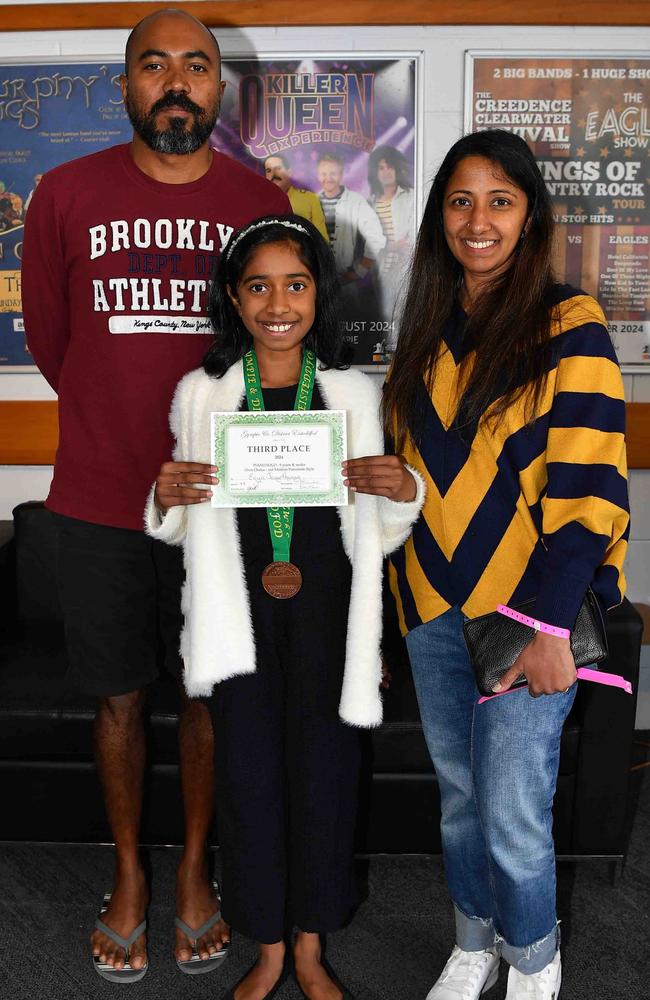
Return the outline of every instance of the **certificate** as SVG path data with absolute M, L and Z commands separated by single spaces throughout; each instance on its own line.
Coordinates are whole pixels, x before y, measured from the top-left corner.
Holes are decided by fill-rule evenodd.
M 217 466 L 219 483 L 213 487 L 212 507 L 261 507 L 338 506 L 348 504 L 348 491 L 344 485 L 341 464 L 347 457 L 346 410 L 293 411 L 215 412 L 211 413 L 211 452 L 213 464 Z

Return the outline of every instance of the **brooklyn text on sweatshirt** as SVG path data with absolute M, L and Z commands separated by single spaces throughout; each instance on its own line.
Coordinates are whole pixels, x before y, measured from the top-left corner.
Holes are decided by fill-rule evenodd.
M 620 604 L 626 587 L 622 569 L 629 529 L 625 442 L 625 408 L 622 379 L 602 312 L 596 300 L 568 286 L 556 286 L 551 357 L 544 394 L 534 420 L 527 425 L 524 399 L 512 405 L 496 427 L 482 420 L 474 427 L 457 427 L 459 367 L 463 356 L 462 332 L 465 316 L 458 306 L 447 324 L 430 399 L 422 382 L 420 402 L 426 415 L 418 446 L 410 440 L 404 454 L 408 463 L 422 472 L 428 486 L 423 514 L 404 548 L 391 558 L 390 577 L 404 633 L 458 605 L 469 618 L 493 611 L 499 603 L 511 605 L 536 597 L 534 618 L 571 630 L 588 584 L 592 585 L 605 608 Z
M 47 173 L 35 191 L 26 220 L 23 254 L 23 308 L 28 344 L 36 363 L 59 395 L 60 441 L 48 506 L 55 511 L 92 522 L 141 530 L 143 505 L 150 485 L 162 462 L 170 457 L 172 444 L 166 419 L 173 390 L 181 375 L 199 365 L 213 335 L 206 313 L 211 273 L 233 232 L 259 215 L 290 212 L 289 202 L 276 186 L 214 150 L 211 167 L 201 179 L 187 184 L 163 184 L 145 175 L 135 165 L 125 144 L 70 162 Z
M 133 220 L 112 220 L 89 228 L 90 244 L 90 259 L 94 260 L 108 252 L 115 253 L 123 249 L 165 249 L 192 250 L 196 249 L 212 252 L 217 248 L 220 252 L 225 248 L 234 228 L 219 222 L 212 224 L 208 220 L 184 219 L 171 219 L 159 218 L 153 222 L 146 218 L 137 218 Z

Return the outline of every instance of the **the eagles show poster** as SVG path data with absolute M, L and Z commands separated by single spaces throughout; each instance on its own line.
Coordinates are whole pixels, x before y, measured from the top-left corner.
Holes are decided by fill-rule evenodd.
M 401 56 L 223 59 L 222 74 L 227 83 L 219 120 L 210 144 L 278 183 L 289 183 L 297 212 L 318 221 L 330 240 L 342 282 L 342 331 L 353 352 L 353 364 L 379 367 L 389 362 L 397 334 L 394 314 L 414 240 L 416 216 L 416 55 Z M 20 265 L 24 219 L 31 197 L 44 172 L 64 162 L 131 139 L 132 130 L 123 106 L 119 85 L 123 62 L 114 60 L 7 62 L 0 65 L 0 371 L 28 370 L 34 366 L 24 339 L 20 292 Z
M 556 268 L 559 279 L 581 288 L 598 298 L 606 314 L 619 361 L 624 365 L 650 365 L 650 58 L 642 55 L 591 54 L 577 59 L 561 53 L 467 53 L 465 131 L 500 128 L 519 133 L 533 149 L 553 201 L 557 225 Z

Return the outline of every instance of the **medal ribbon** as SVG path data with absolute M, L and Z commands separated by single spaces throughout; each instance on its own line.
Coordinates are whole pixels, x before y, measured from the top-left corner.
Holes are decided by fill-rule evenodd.
M 294 508 L 280 507 L 268 507 L 267 516 L 272 544 L 274 562 L 290 562 L 290 547 L 293 528 Z M 254 349 L 251 349 L 243 358 L 245 388 L 249 412 L 265 410 L 259 369 Z M 304 350 L 302 366 L 294 403 L 294 411 L 306 410 L 310 409 L 315 380 L 316 357 L 313 351 Z

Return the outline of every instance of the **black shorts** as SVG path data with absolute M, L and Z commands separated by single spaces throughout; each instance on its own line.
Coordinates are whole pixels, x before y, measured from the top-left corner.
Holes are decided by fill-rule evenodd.
M 180 678 L 182 671 L 179 645 L 182 622 L 180 595 L 184 574 L 181 548 L 150 539 L 144 532 L 95 524 L 54 513 L 58 536 L 58 583 L 64 622 L 69 666 L 68 683 L 76 689 L 100 697 L 121 695 L 137 690 L 157 678 L 161 668 Z

